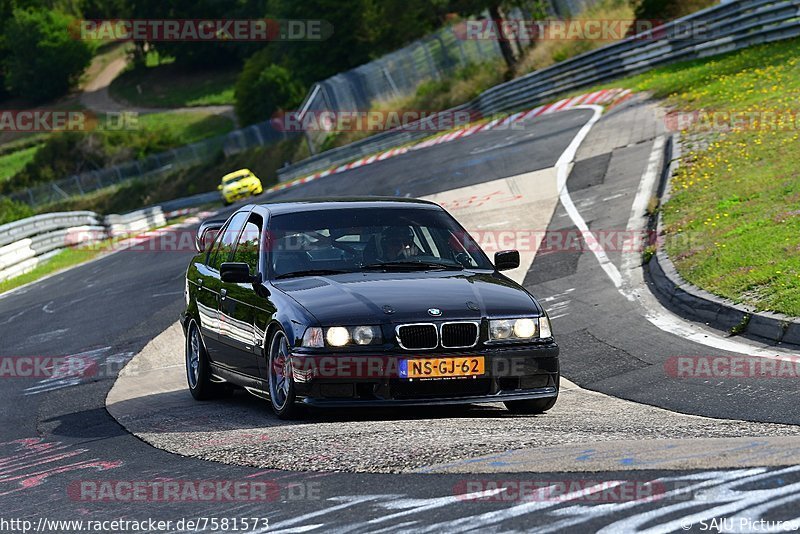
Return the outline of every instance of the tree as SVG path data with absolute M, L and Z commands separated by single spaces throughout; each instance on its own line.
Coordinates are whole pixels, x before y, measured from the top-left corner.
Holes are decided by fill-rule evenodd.
M 6 44 L 5 34 L 5 28 L 7 21 L 12 20 L 14 5 L 12 0 L 0 0 L 0 100 L 8 96 L 8 92 L 6 88 L 5 80 L 6 76 L 5 73 L 6 69 L 4 63 L 5 58 L 8 56 L 8 48 Z
M 515 7 L 519 7 L 526 11 L 530 12 L 535 16 L 540 16 L 545 13 L 543 2 L 536 0 L 452 0 L 450 6 L 453 11 L 465 16 L 476 16 L 481 14 L 484 10 L 488 11 L 490 19 L 499 25 L 504 19 L 504 12 Z M 501 35 L 498 27 L 498 43 L 500 50 L 508 69 L 509 73 L 513 73 L 516 67 L 517 59 L 508 37 Z
M 8 55 L 5 59 L 6 78 L 5 82 L 7 87 L 13 94 L 24 97 L 34 102 L 43 101 L 64 95 L 76 84 L 81 74 L 90 63 L 93 53 L 92 46 L 85 41 L 73 38 L 68 30 L 73 22 L 72 18 L 57 11 L 41 10 L 24 10 L 16 9 L 13 13 L 13 18 L 7 23 L 4 34 Z
M 369 8 L 364 14 L 366 26 L 371 30 L 369 36 L 371 43 L 371 58 L 375 58 L 404 46 L 417 39 L 426 36 L 442 26 L 446 20 L 449 10 L 448 0 L 374 0 Z
M 235 107 L 237 116 L 242 124 L 251 124 L 269 119 L 277 110 L 292 110 L 301 103 L 305 93 L 303 85 L 294 78 L 288 69 L 273 63 L 269 47 L 255 54 L 248 59 L 241 74 L 236 82 L 235 95 L 236 102 Z
M 710 6 L 717 2 L 714 0 L 643 0 L 640 2 L 636 2 L 635 15 L 636 19 L 649 20 L 666 21 L 681 17 Z
M 369 23 L 374 19 L 374 15 L 367 15 L 374 12 L 373 0 L 305 0 L 301 2 L 294 0 L 273 0 L 271 7 L 277 19 L 302 20 L 324 20 L 327 26 L 332 28 L 332 35 L 323 41 L 315 40 L 302 41 L 296 40 L 277 41 L 268 46 L 273 49 L 272 56 L 277 62 L 290 70 L 294 76 L 307 86 L 313 83 L 368 62 L 376 51 L 375 34 L 376 29 Z
M 132 17 L 142 19 L 231 20 L 264 18 L 267 14 L 267 0 L 258 0 L 245 2 L 238 0 L 172 0 L 168 2 L 161 0 L 138 0 L 132 3 Z M 155 49 L 163 56 L 173 56 L 177 65 L 199 69 L 225 68 L 234 65 L 240 65 L 244 59 L 264 45 L 246 41 L 234 41 L 212 40 L 210 41 L 163 41 L 147 42 L 148 48 Z M 136 42 L 138 49 L 143 50 L 145 42 Z
M 34 215 L 34 211 L 26 204 L 16 202 L 7 197 L 0 197 L 0 225 L 15 221 L 21 219 L 29 217 Z

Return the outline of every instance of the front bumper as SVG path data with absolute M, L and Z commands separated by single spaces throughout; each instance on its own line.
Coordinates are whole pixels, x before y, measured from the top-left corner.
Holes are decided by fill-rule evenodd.
M 407 406 L 485 403 L 558 397 L 560 375 L 557 344 L 517 347 L 509 346 L 463 352 L 412 355 L 395 353 L 383 355 L 346 354 L 326 355 L 292 354 L 295 392 L 299 401 L 307 405 L 318 407 Z M 399 377 L 388 369 L 397 369 L 396 362 L 402 359 L 417 358 L 471 356 L 485 356 L 486 372 L 479 377 L 407 379 Z M 323 360 L 333 358 L 347 359 L 348 364 L 340 374 L 320 373 L 318 365 Z M 376 358 L 388 364 L 381 369 L 367 363 L 361 367 L 352 364 L 360 359 L 368 361 Z

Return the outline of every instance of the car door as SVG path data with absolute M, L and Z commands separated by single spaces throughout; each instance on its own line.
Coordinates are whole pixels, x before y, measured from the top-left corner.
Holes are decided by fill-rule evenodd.
M 259 362 L 261 343 L 255 324 L 256 310 L 260 300 L 265 300 L 256 294 L 252 283 L 221 283 L 220 309 L 221 331 L 220 340 L 225 359 L 238 371 L 254 377 L 259 376 Z M 253 276 L 259 272 L 259 251 L 263 226 L 263 219 L 258 213 L 251 213 L 237 241 L 229 261 L 247 263 Z
M 203 333 L 207 351 L 212 362 L 228 367 L 232 367 L 232 362 L 225 350 L 225 346 L 221 339 L 225 327 L 220 314 L 220 301 L 222 294 L 222 284 L 219 271 L 220 265 L 229 259 L 241 231 L 247 220 L 248 211 L 237 213 L 231 217 L 226 226 L 222 229 L 208 255 L 205 267 L 199 269 L 197 301 L 201 319 L 201 329 Z M 205 315 L 205 325 L 203 320 Z

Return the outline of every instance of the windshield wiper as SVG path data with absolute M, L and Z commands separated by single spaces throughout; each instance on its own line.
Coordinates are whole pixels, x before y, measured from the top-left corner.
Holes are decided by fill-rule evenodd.
M 453 264 L 433 262 L 405 261 L 390 261 L 386 262 L 379 262 L 361 266 L 361 270 L 386 270 L 395 269 L 400 270 L 404 269 L 425 270 L 463 270 L 463 267 Z
M 314 270 L 307 270 L 291 272 L 282 274 L 275 277 L 275 279 L 283 279 L 296 277 L 309 276 L 320 276 L 338 274 L 342 274 L 352 272 L 350 271 L 341 270 L 323 269 L 318 269 Z

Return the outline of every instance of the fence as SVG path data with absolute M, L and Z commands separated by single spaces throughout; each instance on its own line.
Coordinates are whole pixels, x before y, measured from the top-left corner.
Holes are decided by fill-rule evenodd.
M 596 84 L 643 72 L 664 64 L 716 55 L 756 45 L 800 36 L 800 0 L 740 0 L 715 6 L 667 24 L 653 30 L 586 53 L 488 89 L 473 101 L 450 111 L 466 108 L 476 111 L 485 116 L 532 107 L 550 100 L 557 96 Z M 327 151 L 280 170 L 278 179 L 285 181 L 309 174 L 427 136 L 428 132 L 412 131 L 414 127 L 387 131 L 337 149 Z M 701 27 L 705 30 L 702 39 L 681 37 L 680 29 L 688 26 Z
M 367 110 L 377 101 L 400 98 L 413 94 L 422 82 L 441 78 L 461 67 L 502 58 L 498 42 L 494 40 L 463 39 L 459 34 L 464 31 L 464 23 L 455 26 L 444 28 L 403 48 L 363 65 L 314 84 L 300 107 L 300 114 L 336 110 L 344 111 Z M 311 153 L 315 154 L 326 135 L 325 131 L 307 137 Z M 517 54 L 531 43 L 525 35 L 510 42 Z M 514 9 L 508 13 L 507 20 L 523 20 L 526 16 L 522 10 Z

